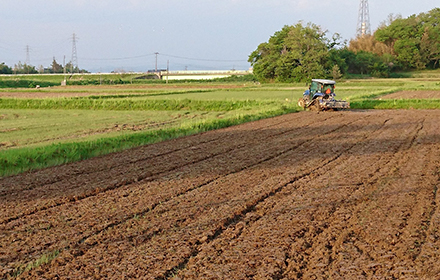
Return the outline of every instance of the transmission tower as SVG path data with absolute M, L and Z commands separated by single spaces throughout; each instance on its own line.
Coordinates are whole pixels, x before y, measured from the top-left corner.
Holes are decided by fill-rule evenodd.
M 360 2 L 358 19 L 357 26 L 357 30 L 356 35 L 359 37 L 363 37 L 364 35 L 371 34 L 370 21 L 369 13 L 368 0 L 361 0 Z
M 30 64 L 30 48 L 28 44 L 26 47 L 26 59 L 25 64 L 29 66 Z
M 72 42 L 72 51 L 71 68 L 71 73 L 75 73 L 74 72 L 75 69 L 79 69 L 78 64 L 77 51 L 76 46 L 76 42 L 78 38 L 75 33 L 73 33 Z

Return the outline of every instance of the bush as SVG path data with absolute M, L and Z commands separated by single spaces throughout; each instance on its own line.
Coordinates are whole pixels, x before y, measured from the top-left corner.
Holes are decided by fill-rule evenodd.
M 47 87 L 59 85 L 58 83 L 40 81 L 22 80 L 0 80 L 0 88 L 35 88 L 37 84 L 41 87 Z

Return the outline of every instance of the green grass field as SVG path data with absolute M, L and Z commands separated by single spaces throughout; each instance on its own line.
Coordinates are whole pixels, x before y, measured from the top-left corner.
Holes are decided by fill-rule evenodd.
M 128 83 L 124 85 L 50 87 L 37 89 L 33 88 L 4 88 L 0 92 L 9 93 L 9 97 L 0 97 L 0 176 L 6 176 L 29 170 L 41 168 L 88 158 L 99 155 L 191 134 L 301 110 L 296 104 L 307 86 L 303 84 L 279 84 L 229 83 L 211 82 L 208 87 L 205 83 L 192 82 L 164 86 L 163 83 L 141 85 Z M 336 87 L 337 98 L 349 100 L 353 109 L 440 109 L 440 100 L 379 100 L 380 96 L 404 90 L 423 90 L 440 91 L 440 79 L 429 77 L 421 77 L 410 79 L 378 79 L 350 80 L 338 83 Z M 54 77 L 47 75 L 34 80 L 34 84 L 43 81 L 55 83 Z M 45 94 L 51 97 L 40 97 Z

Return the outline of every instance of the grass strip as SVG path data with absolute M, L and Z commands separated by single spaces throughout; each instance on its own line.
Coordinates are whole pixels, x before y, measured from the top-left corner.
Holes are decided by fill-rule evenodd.
M 60 251 L 56 250 L 56 251 L 48 253 L 43 255 L 38 259 L 23 266 L 18 267 L 12 274 L 11 276 L 15 278 L 17 277 L 24 272 L 33 269 L 42 265 L 50 262 L 54 259 L 59 255 Z
M 203 111 L 228 111 L 274 104 L 277 101 L 257 100 L 222 101 L 185 99 L 181 100 L 174 99 L 166 100 L 148 100 L 124 99 L 101 99 L 79 98 L 34 99 L 26 99 L 4 98 L 0 100 L 0 109 L 62 109 L 66 110 L 71 109 L 113 110 L 160 110 L 164 111 L 171 110 L 175 111 L 180 110 Z
M 155 96 L 171 96 L 187 94 L 192 93 L 207 93 L 216 91 L 220 91 L 218 90 L 184 90 L 180 91 L 161 91 L 153 92 L 145 94 L 123 94 L 101 95 L 90 95 L 83 98 L 92 99 L 109 99 L 128 98 L 141 98 Z
M 231 126 L 243 123 L 276 116 L 297 111 L 296 107 L 288 107 L 282 106 L 281 108 L 254 114 L 241 114 L 226 119 L 206 120 L 176 128 L 166 128 L 153 131 L 143 132 L 118 136 L 110 138 L 103 138 L 92 141 L 77 142 L 52 144 L 47 146 L 42 147 L 10 149 L 0 152 L 0 177 L 18 174 L 26 171 L 39 169 L 69 163 L 86 159 L 148 144 L 156 143 L 167 140 Z
M 382 96 L 394 93 L 400 91 L 402 91 L 402 89 L 400 88 L 395 87 L 395 88 L 388 89 L 374 92 L 372 93 L 363 93 L 346 97 L 349 98 L 351 100 L 360 100 L 373 99 Z

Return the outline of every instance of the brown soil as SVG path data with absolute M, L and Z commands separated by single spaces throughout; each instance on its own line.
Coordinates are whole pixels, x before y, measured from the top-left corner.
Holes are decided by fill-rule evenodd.
M 57 257 L 48 263 L 20 274 L 17 278 L 66 279 L 121 279 L 125 278 L 160 279 L 440 279 L 440 197 L 437 192 L 440 181 L 440 111 L 409 111 L 302 112 L 178 139 L 76 163 L 11 177 L 0 179 L 0 278 L 7 278 L 28 264 L 59 251 Z
M 426 91 L 422 90 L 424 91 L 402 91 L 390 94 L 383 96 L 380 97 L 380 99 L 440 99 L 440 91 Z

